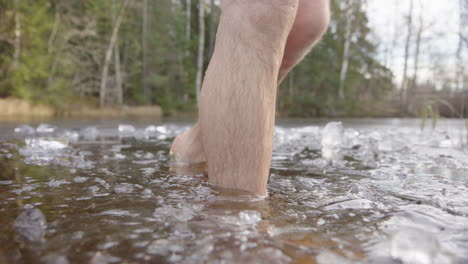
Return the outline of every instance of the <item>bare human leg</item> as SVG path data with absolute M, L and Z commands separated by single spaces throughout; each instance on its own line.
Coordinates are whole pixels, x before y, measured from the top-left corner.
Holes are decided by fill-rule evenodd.
M 273 132 L 274 128 L 276 92 L 278 74 L 283 56 L 287 38 L 293 24 L 297 12 L 298 0 L 223 0 L 222 11 L 214 53 L 206 74 L 201 95 L 199 118 L 203 145 L 207 161 L 209 182 L 221 187 L 248 191 L 261 195 L 266 195 L 266 187 L 271 161 Z
M 318 41 L 325 31 L 327 27 L 329 14 L 328 0 L 299 0 L 299 9 L 295 18 L 294 23 L 287 39 L 286 46 L 279 71 L 277 77 L 278 82 L 282 81 L 289 71 L 292 68 L 308 53 L 313 45 Z M 187 163 L 195 163 L 205 161 L 205 154 L 203 150 L 201 127 L 197 124 L 192 129 L 185 133 L 178 136 L 173 143 L 172 150 L 175 160 Z M 234 188 L 239 188 L 234 185 L 228 184 L 221 184 Z M 249 58 L 254 62 L 259 58 Z M 257 36 L 253 35 L 250 40 L 254 40 Z M 264 7 L 268 10 L 274 6 Z M 220 33 L 218 39 L 224 36 Z M 274 25 L 278 23 L 276 21 L 271 24 Z M 223 5 L 223 10 L 227 7 Z M 236 1 L 226 1 L 229 2 L 238 2 Z M 250 14 L 255 18 L 256 15 Z M 263 137 L 269 137 L 267 134 Z
M 326 31 L 328 27 L 330 14 L 329 0 L 299 0 L 299 6 L 294 24 L 289 34 L 282 63 L 278 77 L 278 86 L 284 79 L 290 70 L 295 66 L 310 52 L 313 47 L 320 39 Z

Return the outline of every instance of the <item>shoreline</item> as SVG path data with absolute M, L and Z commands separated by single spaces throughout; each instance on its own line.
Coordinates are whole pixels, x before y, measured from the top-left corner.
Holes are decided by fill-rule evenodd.
M 34 104 L 22 99 L 10 98 L 0 98 L 0 121 L 31 120 L 43 120 L 59 118 L 75 118 L 98 119 L 110 119 L 133 118 L 151 118 L 160 119 L 164 116 L 161 107 L 157 106 L 126 106 L 106 107 L 101 109 L 96 107 L 92 107 L 85 105 L 76 105 L 72 106 L 68 109 L 59 110 L 43 104 Z

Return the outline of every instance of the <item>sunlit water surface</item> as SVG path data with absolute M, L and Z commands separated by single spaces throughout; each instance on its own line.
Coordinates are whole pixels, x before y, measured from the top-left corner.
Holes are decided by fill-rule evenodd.
M 249 263 L 468 263 L 468 153 L 463 122 L 454 120 L 439 121 L 435 129 L 427 126 L 421 130 L 421 120 L 345 120 L 342 125 L 333 122 L 324 129 L 327 122 L 310 120 L 278 122 L 275 134 L 275 145 L 267 199 L 218 189 L 208 184 L 201 168 L 183 168 L 171 165 L 169 150 L 172 139 L 179 133 L 189 128 L 189 123 L 171 121 L 162 123 L 113 121 L 102 122 L 58 121 L 51 124 L 30 123 L 26 126 L 12 123 L 0 125 L 0 263 Z

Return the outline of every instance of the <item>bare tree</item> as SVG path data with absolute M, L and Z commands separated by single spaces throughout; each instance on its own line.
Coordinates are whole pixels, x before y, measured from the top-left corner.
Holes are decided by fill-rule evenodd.
M 463 90 L 464 88 L 464 73 L 463 52 L 463 47 L 464 25 L 464 11 L 463 0 L 459 0 L 459 30 L 458 34 L 459 36 L 458 45 L 456 53 L 457 66 L 456 73 L 456 89 L 459 90 Z M 465 1 L 468 3 L 468 0 Z
M 187 42 L 190 41 L 191 37 L 191 6 L 192 8 L 191 0 L 186 0 L 186 40 Z
M 55 10 L 55 18 L 53 28 L 50 36 L 48 42 L 48 53 L 53 57 L 53 61 L 52 64 L 48 78 L 48 83 L 47 81 L 49 88 L 52 84 L 55 76 L 56 69 L 57 70 L 60 52 L 63 46 L 63 42 L 59 44 L 59 49 L 56 53 L 55 48 L 55 44 L 57 35 L 61 21 L 58 5 L 56 3 Z
M 147 66 L 147 43 L 148 21 L 148 0 L 144 0 L 143 3 L 142 13 L 143 17 L 142 30 L 142 79 L 143 92 L 145 101 L 148 105 L 151 101 L 150 97 L 150 93 L 147 82 Z
M 346 9 L 346 13 L 345 32 L 344 47 L 342 63 L 340 74 L 340 78 L 338 95 L 340 99 L 345 99 L 345 94 L 344 90 L 345 88 L 345 83 L 348 69 L 350 53 L 350 47 L 351 43 L 353 15 L 354 4 L 354 0 L 347 0 Z
M 118 41 L 116 41 L 116 44 L 114 48 L 114 62 L 115 70 L 114 68 L 115 73 L 116 91 L 116 98 L 118 106 L 123 104 L 123 94 L 122 79 L 120 63 L 120 55 Z M 115 0 L 112 1 L 113 13 L 113 23 L 115 23 L 116 15 L 116 9 Z
M 48 53 L 51 54 L 53 53 L 54 49 L 54 44 L 59 27 L 61 21 L 59 12 L 57 6 L 55 6 L 55 16 L 53 28 L 50 36 L 48 42 Z
M 14 0 L 15 10 L 15 31 L 14 48 L 13 61 L 12 68 L 16 68 L 19 64 L 19 60 L 21 51 L 21 37 L 22 33 L 21 28 L 20 6 L 20 0 Z
M 419 23 L 416 35 L 415 47 L 414 64 L 413 70 L 414 76 L 413 74 L 413 79 L 410 86 L 407 87 L 407 94 L 406 92 L 407 100 L 407 110 L 410 114 L 411 113 L 413 112 L 413 108 L 412 101 L 417 84 L 418 80 L 419 65 L 419 61 L 421 45 L 421 41 L 422 35 L 425 30 L 424 20 L 422 11 L 419 14 L 418 20 L 419 18 Z M 420 4 L 422 10 L 423 8 L 422 3 L 420 0 Z
M 109 66 L 113 50 L 116 43 L 119 30 L 123 17 L 126 8 L 131 0 L 123 0 L 123 2 L 118 15 L 114 24 L 110 41 L 106 52 L 105 59 L 103 67 L 100 88 L 100 99 L 99 103 L 101 108 L 105 106 L 106 98 L 106 94 L 108 74 Z
M 461 10 L 460 10 L 462 14 L 461 15 L 462 30 L 461 31 L 460 37 L 463 41 L 465 43 L 465 47 L 468 48 L 468 0 L 462 0 L 462 6 Z
M 413 24 L 413 13 L 414 5 L 413 0 L 410 0 L 410 3 L 409 12 L 407 16 L 406 23 L 407 21 L 407 34 L 405 42 L 404 61 L 403 77 L 402 82 L 400 89 L 400 98 L 403 108 L 404 97 L 404 93 L 407 92 L 408 88 L 408 63 L 410 47 L 412 34 Z
M 398 21 L 397 19 L 393 25 L 393 34 L 389 52 L 390 54 L 390 65 L 394 65 L 395 59 L 395 52 L 399 39 L 400 34 L 399 29 L 398 31 L 399 26 L 396 21 Z M 393 16 L 396 17 L 397 17 L 398 13 L 398 9 L 399 1 L 397 0 L 392 0 L 394 1 L 393 10 Z
M 205 5 L 204 0 L 200 0 L 199 3 L 199 39 L 198 54 L 197 63 L 196 86 L 196 90 L 197 104 L 198 106 L 201 88 L 202 84 L 204 59 L 205 35 Z

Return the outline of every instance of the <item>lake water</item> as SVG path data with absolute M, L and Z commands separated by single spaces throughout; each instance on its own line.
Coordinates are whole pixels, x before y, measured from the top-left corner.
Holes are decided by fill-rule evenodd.
M 277 122 L 272 166 L 267 198 L 262 198 L 220 189 L 208 184 L 202 166 L 187 168 L 173 165 L 168 154 L 172 138 L 190 127 L 190 122 L 166 121 L 158 123 L 141 121 L 55 121 L 48 124 L 32 123 L 3 123 L 0 128 L 0 263 L 287 263 L 468 263 L 468 151 L 464 123 L 459 120 L 440 120 L 434 128 L 429 123 L 422 129 L 420 120 L 380 119 L 356 119 L 330 124 L 325 120 L 298 120 Z

